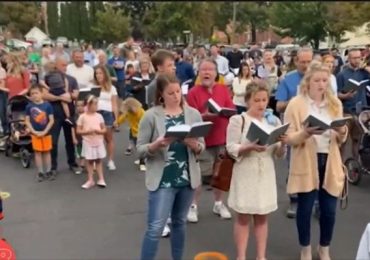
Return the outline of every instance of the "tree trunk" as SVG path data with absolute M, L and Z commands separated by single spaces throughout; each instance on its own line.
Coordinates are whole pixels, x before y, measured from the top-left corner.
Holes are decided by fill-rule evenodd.
M 257 34 L 256 30 L 257 32 L 256 24 L 253 22 L 251 22 L 251 40 L 252 44 L 256 44 L 257 42 L 256 43 L 257 39 Z
M 230 45 L 231 43 L 231 37 L 229 33 L 227 31 L 226 33 L 226 29 L 224 32 L 227 37 L 227 44 Z

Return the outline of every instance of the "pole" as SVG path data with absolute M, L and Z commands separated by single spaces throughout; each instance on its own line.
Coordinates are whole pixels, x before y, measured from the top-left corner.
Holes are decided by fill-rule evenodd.
M 235 31 L 236 27 L 235 29 L 236 25 L 236 8 L 237 2 L 233 2 L 233 11 L 232 26 L 232 43 L 235 43 Z

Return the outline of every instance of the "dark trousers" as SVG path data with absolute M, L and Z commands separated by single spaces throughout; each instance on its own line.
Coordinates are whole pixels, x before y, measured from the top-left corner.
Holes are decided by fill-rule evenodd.
M 52 136 L 52 149 L 51 153 L 52 165 L 52 170 L 57 170 L 58 162 L 57 164 L 58 150 L 58 145 L 60 133 L 62 128 L 64 133 L 65 141 L 65 147 L 67 154 L 67 160 L 69 166 L 75 166 L 76 164 L 75 152 L 74 147 L 72 135 L 72 128 L 69 124 L 65 122 L 65 116 L 62 107 L 59 105 L 53 105 L 54 113 L 54 124 L 50 132 Z
M 7 108 L 7 93 L 2 91 L 0 91 L 0 118 L 3 131 L 3 132 L 5 135 L 9 133 L 9 129 L 8 122 L 6 114 Z
M 299 242 L 301 246 L 306 246 L 310 245 L 311 233 L 310 235 L 311 227 L 311 216 L 315 199 L 318 198 L 320 209 L 320 216 L 319 220 L 320 228 L 320 246 L 329 246 L 332 239 L 335 221 L 337 201 L 337 198 L 331 195 L 325 190 L 322 187 L 325 174 L 326 164 L 327 158 L 327 154 L 318 154 L 318 165 L 320 185 L 319 186 L 319 190 L 314 190 L 310 192 L 302 193 L 298 193 L 298 205 L 297 210 L 296 221 L 298 232 L 299 238 Z

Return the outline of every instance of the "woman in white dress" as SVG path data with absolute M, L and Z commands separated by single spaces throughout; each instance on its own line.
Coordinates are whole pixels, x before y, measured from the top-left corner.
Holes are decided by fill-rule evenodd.
M 256 120 L 268 127 L 275 127 L 281 125 L 280 120 L 276 117 L 268 123 L 264 115 L 269 99 L 269 95 L 268 88 L 264 82 L 260 81 L 254 81 L 247 85 L 245 100 L 248 111 L 230 118 L 229 124 L 227 130 L 227 151 L 235 160 L 228 201 L 229 207 L 236 211 L 237 215 L 234 226 L 234 235 L 237 251 L 237 260 L 245 260 L 249 234 L 249 226 L 250 218 L 253 217 L 254 229 L 257 245 L 257 260 L 265 259 L 268 230 L 267 219 L 268 214 L 277 209 L 277 193 L 274 163 L 274 156 L 283 157 L 285 153 L 285 146 L 280 142 L 270 146 L 264 146 L 258 145 L 256 141 L 247 139 L 246 136 L 252 120 Z M 285 140 L 285 136 L 281 136 L 280 141 Z

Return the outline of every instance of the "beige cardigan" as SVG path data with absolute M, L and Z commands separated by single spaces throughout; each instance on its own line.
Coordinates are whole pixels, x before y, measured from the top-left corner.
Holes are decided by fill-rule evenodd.
M 302 122 L 307 118 L 309 109 L 305 96 L 298 95 L 290 101 L 285 112 L 284 119 L 284 123 L 291 123 L 287 132 L 288 138 L 288 143 L 291 147 L 290 169 L 287 188 L 288 195 L 301 192 L 308 192 L 319 188 L 319 179 L 317 157 L 317 145 L 313 136 L 309 137 L 304 131 Z M 339 134 L 335 131 L 331 131 L 329 150 L 323 187 L 329 194 L 336 197 L 340 197 L 344 184 L 345 178 L 345 174 L 342 167 L 342 161 L 340 151 L 340 145 L 345 142 L 348 132 L 347 126 L 344 134 Z M 332 119 L 338 118 L 343 116 L 341 103 L 338 99 L 339 110 L 338 114 Z

